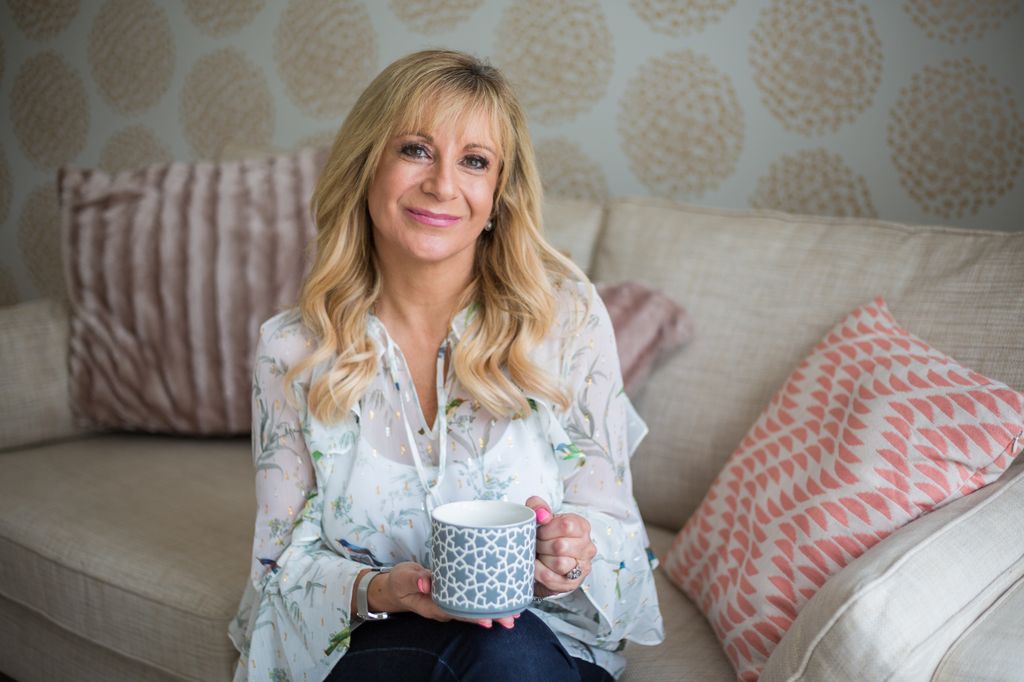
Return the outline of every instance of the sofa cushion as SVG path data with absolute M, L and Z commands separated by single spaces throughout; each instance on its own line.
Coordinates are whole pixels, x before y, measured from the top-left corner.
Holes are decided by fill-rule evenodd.
M 602 223 L 603 215 L 603 205 L 597 202 L 575 199 L 545 196 L 543 206 L 544 236 L 553 246 L 569 256 L 586 274 L 590 275 L 594 249 Z
M 684 352 L 673 355 L 652 375 L 635 404 L 651 430 L 631 463 L 641 511 L 648 522 L 677 529 L 695 509 L 714 478 L 777 388 L 830 327 L 856 306 L 881 294 L 899 321 L 940 350 L 986 376 L 996 377 L 1018 391 L 1024 387 L 1024 234 L 912 226 L 858 219 L 800 217 L 767 211 L 737 211 L 706 209 L 653 199 L 619 199 L 609 204 L 605 229 L 598 242 L 592 275 L 597 282 L 638 278 L 679 302 L 697 322 L 698 332 Z
M 255 506 L 250 447 L 247 439 L 202 440 L 130 435 L 99 436 L 0 454 L 0 595 L 113 652 L 190 680 L 229 679 L 238 656 L 227 636 L 227 625 L 236 612 L 248 571 Z
M 881 298 L 854 310 L 823 338 L 780 388 L 730 459 L 675 541 L 664 563 L 667 573 L 706 613 L 742 679 L 756 679 L 764 663 L 799 611 L 827 579 L 880 540 L 918 516 L 995 481 L 1024 447 L 1024 395 L 967 369 L 899 326 Z
M 1021 618 L 1019 608 L 1008 612 L 997 602 L 1024 578 L 1024 462 L 1017 462 L 999 481 L 916 520 L 872 548 L 828 581 L 802 611 L 765 666 L 761 679 L 765 682 L 863 679 L 868 680 L 945 679 L 937 668 L 945 655 L 947 675 L 958 669 L 972 680 L 1019 679 L 1024 665 L 1024 651 L 1020 648 Z M 1006 639 L 1002 650 L 991 656 L 971 633 L 980 630 L 997 631 L 1002 618 L 1017 621 L 990 642 L 997 646 L 1001 636 L 1017 631 L 1019 639 Z M 989 627 L 983 623 L 986 613 L 998 614 Z
M 29 444 L 74 436 L 82 432 L 74 425 L 69 404 L 67 359 L 68 325 L 68 312 L 61 303 L 46 298 L 0 308 L 0 360 L 3 366 L 3 382 L 0 386 L 0 451 Z
M 315 149 L 304 149 L 290 155 L 244 161 L 167 163 L 115 174 L 64 167 L 59 174 L 63 244 L 71 310 L 70 355 L 72 408 L 93 427 L 185 434 L 248 433 L 251 360 L 260 323 L 294 301 L 306 266 L 305 248 L 315 232 L 308 203 L 325 154 Z
M 735 681 L 735 674 L 707 621 L 693 603 L 669 581 L 663 570 L 655 570 L 655 576 L 660 608 L 664 619 L 665 643 L 655 646 L 645 646 L 629 643 L 626 649 L 627 667 L 621 682 L 677 682 L 681 680 L 698 680 L 702 682 Z M 647 529 L 652 551 L 663 557 L 676 533 L 670 530 L 648 525 Z
M 1002 680 L 1009 682 L 1018 678 L 1024 668 L 1024 656 L 1020 645 L 1024 640 L 1024 620 L 1021 616 L 1024 611 L 1024 576 L 1010 586 L 996 602 L 985 611 L 968 627 L 944 656 L 933 678 L 937 682 L 973 682 L 977 680 L 997 681 Z

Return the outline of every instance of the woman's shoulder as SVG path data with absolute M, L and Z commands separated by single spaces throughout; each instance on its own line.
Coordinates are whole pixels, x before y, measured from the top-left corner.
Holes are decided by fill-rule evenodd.
M 555 283 L 555 323 L 552 330 L 558 336 L 572 336 L 579 332 L 581 328 L 602 323 L 609 316 L 594 284 L 588 280 L 571 280 L 565 279 Z
M 310 355 L 316 350 L 317 345 L 314 333 L 304 324 L 298 307 L 293 307 L 278 313 L 263 322 L 260 326 L 257 353 L 261 356 L 266 356 L 290 366 Z

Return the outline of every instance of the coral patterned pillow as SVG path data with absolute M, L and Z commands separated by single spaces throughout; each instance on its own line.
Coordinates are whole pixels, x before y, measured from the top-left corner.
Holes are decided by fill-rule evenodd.
M 675 539 L 664 563 L 670 578 L 703 610 L 741 679 L 754 680 L 799 611 L 831 575 L 898 528 L 934 508 L 966 495 L 996 479 L 1024 445 L 1024 395 L 971 371 L 898 326 L 881 298 L 856 309 L 825 337 L 791 375 L 722 469 L 699 507 Z

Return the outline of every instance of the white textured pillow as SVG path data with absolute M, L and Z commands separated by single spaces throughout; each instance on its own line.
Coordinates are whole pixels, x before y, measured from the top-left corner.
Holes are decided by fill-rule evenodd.
M 603 207 L 601 203 L 575 199 L 546 197 L 543 205 L 544 233 L 545 237 L 553 246 L 569 256 L 585 273 L 590 274 L 592 258 L 603 216 Z
M 880 542 L 833 577 L 808 602 L 772 654 L 762 672 L 761 682 L 784 680 L 837 680 L 930 679 L 946 652 L 971 623 L 1024 574 L 1024 462 L 1018 460 L 997 482 L 918 519 Z

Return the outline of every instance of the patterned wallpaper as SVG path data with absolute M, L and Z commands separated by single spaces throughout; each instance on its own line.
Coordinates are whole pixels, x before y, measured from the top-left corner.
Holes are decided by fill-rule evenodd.
M 216 158 L 246 150 L 285 150 L 328 141 L 364 85 L 381 67 L 402 54 L 425 47 L 448 46 L 487 56 L 516 82 L 529 113 L 546 188 L 550 193 L 596 199 L 616 195 L 653 195 L 724 207 L 768 207 L 792 211 L 1010 230 L 1024 230 L 1024 193 L 1020 189 L 1024 142 L 1024 0 L 7 0 L 0 5 L 0 107 L 6 120 L 0 145 L 0 305 L 61 292 L 54 170 L 66 163 L 117 170 L 173 159 Z

